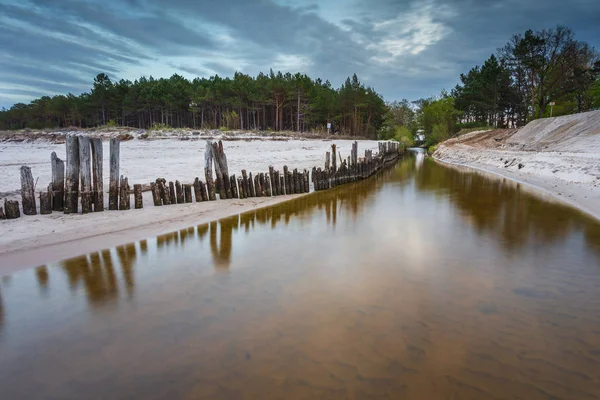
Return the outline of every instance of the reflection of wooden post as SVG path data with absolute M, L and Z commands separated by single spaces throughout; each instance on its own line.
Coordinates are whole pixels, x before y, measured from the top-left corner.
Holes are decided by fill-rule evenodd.
M 134 193 L 135 205 L 135 209 L 142 209 L 143 207 L 142 184 L 134 184 Z
M 79 146 L 80 169 L 81 187 L 81 208 L 83 215 L 92 211 L 92 190 L 91 167 L 90 138 L 87 136 L 82 135 L 78 136 Z
M 110 151 L 110 170 L 109 193 L 109 210 L 118 210 L 119 200 L 118 198 L 119 194 L 119 184 L 120 162 L 120 140 L 116 138 L 111 138 L 109 143 Z
M 94 211 L 99 212 L 104 211 L 103 172 L 103 155 L 102 138 L 91 138 L 92 154 L 92 162 L 93 182 L 92 186 L 93 194 L 92 199 L 94 206 Z
M 31 168 L 27 166 L 21 166 L 20 170 L 21 186 L 21 192 L 23 213 L 26 215 L 36 215 L 37 213 L 36 203 L 35 196 L 35 190 L 33 178 Z
M 79 160 L 79 145 L 77 136 L 70 134 L 66 136 L 66 168 L 65 191 L 65 199 L 64 210 L 65 214 L 74 213 L 78 213 L 79 181 L 79 171 L 80 167 Z
M 65 179 L 65 165 L 63 161 L 59 158 L 57 156 L 55 152 L 52 152 L 51 157 L 52 183 L 53 200 L 52 202 L 54 211 L 64 211 L 64 201 Z
M 4 207 L 6 219 L 16 219 L 20 217 L 19 201 L 13 201 L 5 199 Z

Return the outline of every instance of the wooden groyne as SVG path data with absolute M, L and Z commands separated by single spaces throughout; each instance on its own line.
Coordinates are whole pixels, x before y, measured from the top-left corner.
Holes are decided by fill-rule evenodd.
M 227 159 L 222 141 L 215 142 L 207 141 L 204 160 L 204 181 L 197 177 L 190 183 L 175 182 L 159 177 L 148 185 L 138 183 L 131 186 L 127 177 L 120 174 L 120 139 L 111 138 L 109 144 L 109 166 L 110 174 L 108 196 L 108 210 L 131 210 L 131 194 L 134 198 L 134 209 L 144 208 L 142 191 L 150 190 L 154 206 L 162 206 L 229 199 L 243 199 L 257 197 L 269 197 L 309 193 L 312 181 L 313 191 L 319 191 L 368 178 L 387 166 L 397 161 L 401 154 L 398 142 L 379 142 L 379 152 L 374 154 L 372 150 L 365 150 L 364 157 L 358 157 L 358 142 L 353 142 L 350 154 L 346 159 L 337 150 L 336 144 L 332 144 L 330 152 L 326 152 L 324 167 L 313 167 L 312 171 L 290 168 L 285 164 L 280 171 L 271 165 L 267 171 L 251 173 L 244 169 L 240 175 L 230 174 Z M 105 211 L 103 177 L 103 151 L 101 139 L 82 135 L 68 135 L 66 139 L 66 164 L 53 152 L 50 158 L 52 181 L 46 189 L 39 192 L 39 210 L 40 214 L 49 214 L 53 212 L 80 213 L 100 212 Z M 5 199 L 3 208 L 0 204 L 0 219 L 14 219 L 21 217 L 21 212 L 26 215 L 35 215 L 38 211 L 36 204 L 35 185 L 31 168 L 23 165 L 20 170 L 22 203 Z

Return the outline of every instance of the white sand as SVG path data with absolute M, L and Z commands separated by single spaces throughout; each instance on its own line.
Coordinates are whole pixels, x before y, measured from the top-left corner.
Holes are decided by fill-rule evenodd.
M 288 200 L 297 196 L 281 196 L 270 198 L 257 198 L 242 200 L 226 200 L 159 207 L 153 206 L 151 193 L 144 192 L 144 210 L 108 211 L 83 215 L 66 214 L 55 212 L 49 215 L 23 216 L 17 220 L 0 220 L 0 275 L 14 270 L 43 264 L 154 236 Z M 129 178 L 130 184 L 151 182 L 158 177 L 190 184 L 197 175 L 203 180 L 205 140 L 187 141 L 166 139 L 157 141 L 134 140 L 121 143 L 121 173 Z M 255 141 L 226 141 L 224 145 L 228 160 L 230 174 L 239 175 L 242 168 L 252 172 L 267 172 L 270 164 L 281 171 L 284 164 L 291 168 L 307 169 L 324 164 L 325 153 L 334 142 L 319 140 Z M 36 141 L 32 143 L 0 143 L 0 200 L 7 198 L 20 200 L 19 188 L 20 184 L 19 166 L 25 165 L 31 166 L 34 178 L 39 178 L 37 188 L 46 188 L 51 179 L 50 154 L 55 150 L 60 158 L 65 158 L 65 144 L 51 144 L 46 141 Z M 336 140 L 337 147 L 343 156 L 349 156 L 352 141 Z M 104 186 L 108 189 L 108 143 L 104 142 Z M 377 141 L 359 141 L 359 153 L 367 149 L 378 150 Z M 109 197 L 105 193 L 105 204 Z
M 465 166 L 496 174 L 535 187 L 554 198 L 578 208 L 600 220 L 600 110 L 569 116 L 543 119 L 534 121 L 516 132 L 502 131 L 480 132 L 448 141 L 440 145 L 434 155 L 437 160 L 452 164 Z

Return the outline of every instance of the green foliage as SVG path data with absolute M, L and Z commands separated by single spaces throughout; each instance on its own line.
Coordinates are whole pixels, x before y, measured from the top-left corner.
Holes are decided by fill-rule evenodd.
M 427 146 L 434 144 L 447 139 L 457 131 L 457 121 L 462 113 L 454 107 L 454 98 L 449 96 L 443 91 L 439 99 L 425 99 L 419 101 L 418 120 L 421 128 L 425 137 L 425 142 Z
M 405 146 L 405 148 L 414 146 L 415 142 L 413 133 L 405 126 L 398 126 L 395 130 L 395 134 L 393 138 L 395 140 L 401 143 Z
M 108 128 L 112 128 L 117 127 L 119 126 L 117 122 L 113 119 L 110 119 L 104 126 Z
M 222 127 L 245 130 L 308 131 L 326 126 L 328 122 L 333 124 L 333 132 L 347 135 L 375 137 L 382 125 L 387 108 L 380 95 L 360 82 L 357 76 L 353 75 L 338 89 L 333 88 L 329 82 L 311 78 L 299 73 L 295 74 L 270 71 L 268 74 L 260 73 L 255 77 L 236 72 L 232 78 L 215 76 L 190 80 L 176 74 L 168 78 L 142 77 L 135 81 L 123 80 L 114 83 L 104 72 L 96 76 L 91 91 L 77 96 L 71 94 L 39 98 L 28 104 L 16 104 L 8 110 L 0 110 L 0 129 L 13 129 L 75 126 L 80 128 L 103 126 L 114 123 L 120 126 L 132 126 L 140 128 L 159 129 L 166 127 L 212 129 Z
M 436 145 L 432 145 L 428 147 L 427 152 L 429 155 L 433 155 L 438 148 L 438 147 L 437 143 Z

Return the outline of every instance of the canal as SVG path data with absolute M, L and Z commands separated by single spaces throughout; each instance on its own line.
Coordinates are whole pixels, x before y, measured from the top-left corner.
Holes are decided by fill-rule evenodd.
M 229 399 L 600 399 L 600 223 L 575 210 L 539 197 L 514 182 L 476 172 L 440 165 L 420 154 L 407 156 L 397 165 L 368 180 L 316 193 L 268 208 L 61 262 L 4 276 L 0 282 L 0 399 L 188 398 Z

